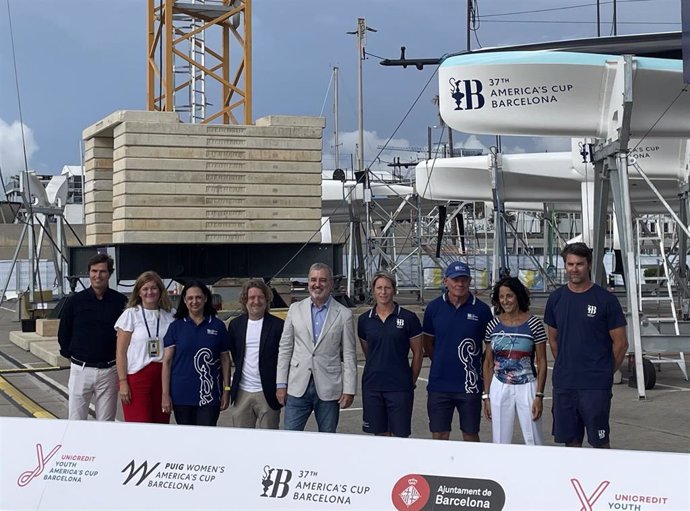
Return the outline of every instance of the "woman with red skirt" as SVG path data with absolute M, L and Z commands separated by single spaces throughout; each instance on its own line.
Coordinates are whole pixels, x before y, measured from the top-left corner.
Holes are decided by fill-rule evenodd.
M 162 388 L 161 377 L 163 350 L 162 340 L 174 318 L 174 312 L 160 276 L 151 270 L 140 275 L 136 281 L 132 294 L 126 308 L 116 323 L 117 337 L 116 363 L 119 381 L 119 391 L 125 422 L 134 422 L 169 423 L 170 414 L 163 412 L 161 408 Z

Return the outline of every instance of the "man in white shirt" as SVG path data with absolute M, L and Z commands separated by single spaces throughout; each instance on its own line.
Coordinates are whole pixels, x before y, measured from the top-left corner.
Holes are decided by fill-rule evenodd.
M 235 367 L 230 390 L 232 419 L 234 427 L 270 429 L 279 429 L 280 405 L 276 398 L 276 375 L 279 344 L 283 329 L 283 320 L 269 313 L 272 293 L 269 287 L 261 280 L 250 280 L 243 285 L 240 298 L 243 314 L 232 320 L 228 326 L 231 356 Z

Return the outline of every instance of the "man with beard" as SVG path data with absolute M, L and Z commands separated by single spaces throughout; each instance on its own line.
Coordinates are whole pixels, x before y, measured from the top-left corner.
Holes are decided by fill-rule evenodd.
M 581 447 L 586 429 L 589 444 L 597 448 L 609 448 L 609 417 L 614 372 L 620 367 L 627 352 L 626 321 L 620 304 L 614 295 L 591 281 L 592 250 L 583 243 L 573 243 L 565 247 L 562 254 L 569 282 L 549 295 L 544 315 L 550 347 L 555 360 L 552 379 L 553 383 L 553 434 L 556 442 L 571 447 Z
M 333 279 L 331 267 L 321 263 L 315 263 L 310 268 L 308 280 L 309 297 L 290 306 L 280 342 L 276 383 L 276 396 L 279 403 L 285 406 L 284 425 L 285 430 L 303 430 L 310 415 L 314 412 L 319 432 L 336 432 L 340 410 L 351 406 L 356 391 L 357 363 L 353 319 L 351 311 L 332 298 Z
M 279 429 L 280 405 L 276 399 L 276 374 L 279 343 L 283 328 L 283 320 L 269 313 L 272 296 L 272 290 L 261 280 L 249 280 L 242 288 L 239 299 L 244 313 L 229 322 L 228 329 L 230 341 L 230 350 L 235 369 L 230 390 L 232 421 L 234 427 L 269 429 Z

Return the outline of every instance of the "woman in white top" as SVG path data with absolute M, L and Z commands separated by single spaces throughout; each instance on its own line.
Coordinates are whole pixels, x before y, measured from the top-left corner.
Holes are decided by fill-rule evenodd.
M 152 271 L 146 271 L 138 277 L 126 308 L 115 324 L 117 335 L 116 363 L 119 382 L 119 393 L 126 422 L 141 422 L 168 423 L 171 415 L 161 410 L 162 388 L 161 378 L 163 351 L 162 340 L 174 318 L 174 312 L 160 276 Z

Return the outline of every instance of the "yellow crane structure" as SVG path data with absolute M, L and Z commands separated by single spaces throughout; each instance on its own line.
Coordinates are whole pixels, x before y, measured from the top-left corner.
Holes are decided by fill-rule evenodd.
M 175 111 L 180 113 L 182 119 L 193 123 L 252 124 L 251 0 L 189 0 L 185 2 L 173 0 L 148 0 L 147 77 L 147 109 L 151 111 Z

